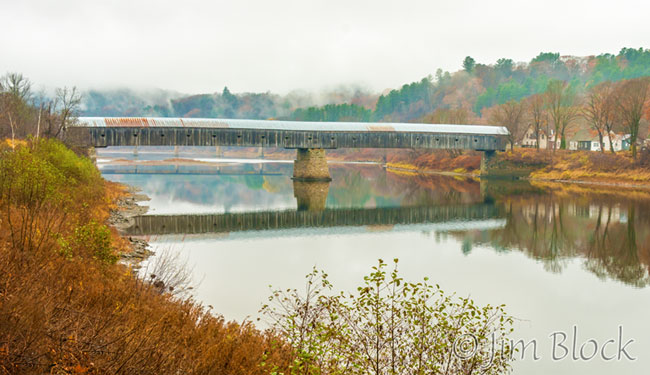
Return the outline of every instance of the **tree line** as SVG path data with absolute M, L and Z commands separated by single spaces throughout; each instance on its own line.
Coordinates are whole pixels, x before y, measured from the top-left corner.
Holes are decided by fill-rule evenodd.
M 617 55 L 607 54 L 582 58 L 576 57 L 563 57 L 558 53 L 543 52 L 527 63 L 515 63 L 512 59 L 502 58 L 492 65 L 477 63 L 470 55 L 463 60 L 463 70 L 452 74 L 439 69 L 434 76 L 428 76 L 419 81 L 404 85 L 378 97 L 373 108 L 357 106 L 355 110 L 356 116 L 346 116 L 346 120 L 361 121 L 412 121 L 438 123 L 448 123 L 485 122 L 484 112 L 488 112 L 494 107 L 510 102 L 517 102 L 536 95 L 548 96 L 549 86 L 557 94 L 559 82 L 564 82 L 562 92 L 581 94 L 607 82 L 616 82 L 650 76 L 650 50 L 623 48 Z M 310 113 L 310 121 L 333 121 L 324 119 L 339 111 L 350 111 L 342 104 L 331 106 L 300 108 L 295 110 L 290 119 L 302 119 L 306 110 Z M 561 128 L 566 129 L 567 118 L 559 108 L 565 104 L 556 102 L 553 114 Z M 569 94 L 555 99 L 570 100 L 574 96 Z
M 579 93 L 567 82 L 555 80 L 549 82 L 545 91 L 518 101 L 512 100 L 500 105 L 494 106 L 488 113 L 488 123 L 506 126 L 510 133 L 511 149 L 514 144 L 521 141 L 525 133 L 530 129 L 536 140 L 536 149 L 540 148 L 540 136 L 553 136 L 552 150 L 556 148 L 556 143 L 559 138 L 561 149 L 567 149 L 566 134 L 568 129 L 581 119 L 593 130 L 597 133 L 601 152 L 605 152 L 605 138 L 607 140 L 610 151 L 615 154 L 611 133 L 622 131 L 629 135 L 631 154 L 636 158 L 642 121 L 650 117 L 650 77 L 643 77 L 615 82 L 605 81 L 593 86 L 583 93 Z

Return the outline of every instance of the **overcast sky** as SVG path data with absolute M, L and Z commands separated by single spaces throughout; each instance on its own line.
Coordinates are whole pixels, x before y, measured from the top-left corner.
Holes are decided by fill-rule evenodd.
M 460 69 L 463 58 L 469 54 L 481 63 L 494 63 L 500 56 L 527 62 L 542 50 L 574 55 L 589 55 L 604 52 L 617 53 L 621 47 L 650 47 L 650 0 L 481 0 L 432 0 L 426 1 L 404 0 L 205 0 L 110 0 L 0 0 L 0 74 L 9 71 L 22 72 L 38 85 L 53 86 L 159 88 L 191 93 L 220 91 L 226 84 L 233 92 L 254 91 L 288 92 L 293 89 L 321 90 L 344 84 L 359 84 L 378 91 L 418 80 L 440 68 L 451 71 Z

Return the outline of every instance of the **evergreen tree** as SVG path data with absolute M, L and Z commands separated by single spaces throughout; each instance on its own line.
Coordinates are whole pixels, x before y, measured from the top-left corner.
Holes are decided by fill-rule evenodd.
M 468 56 L 463 60 L 463 69 L 468 73 L 472 73 L 476 64 L 476 62 L 472 57 Z

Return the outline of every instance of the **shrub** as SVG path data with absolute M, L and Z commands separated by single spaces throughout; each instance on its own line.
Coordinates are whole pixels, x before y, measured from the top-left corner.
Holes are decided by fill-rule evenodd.
M 72 185 L 91 184 L 96 184 L 101 183 L 101 174 L 90 159 L 78 155 L 73 152 L 58 140 L 41 138 L 37 140 L 32 140 L 33 154 L 42 159 L 48 162 L 62 173 L 69 181 Z
M 430 285 L 427 280 L 417 283 L 406 283 L 397 273 L 397 259 L 394 270 L 388 272 L 381 259 L 354 294 L 328 294 L 332 287 L 324 272 L 315 270 L 307 275 L 306 294 L 301 294 L 295 289 L 272 291 L 268 304 L 261 309 L 274 329 L 287 339 L 296 351 L 290 369 L 292 374 L 338 374 L 342 373 L 375 374 L 499 374 L 507 372 L 510 367 L 511 347 L 506 338 L 512 331 L 513 319 L 505 314 L 503 305 L 478 307 L 471 299 L 445 295 L 439 287 Z M 494 342 L 503 345 L 494 349 Z
M 111 238 L 111 234 L 107 226 L 91 221 L 87 224 L 75 227 L 72 235 L 68 239 L 64 239 L 60 241 L 61 248 L 61 252 L 68 257 L 79 255 L 92 257 L 103 263 L 110 264 L 115 264 L 119 258 L 115 250 L 112 245 Z
M 38 249 L 50 238 L 50 234 L 65 220 L 66 213 L 64 207 L 70 199 L 61 192 L 67 187 L 65 176 L 48 162 L 38 157 L 32 153 L 29 147 L 21 146 L 14 150 L 4 151 L 0 154 L 0 207 L 6 216 L 5 220 L 11 241 L 14 247 L 29 251 Z

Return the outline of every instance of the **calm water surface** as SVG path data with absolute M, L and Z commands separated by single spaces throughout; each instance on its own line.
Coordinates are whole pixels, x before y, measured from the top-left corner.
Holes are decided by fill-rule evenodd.
M 195 279 L 202 280 L 196 292 L 197 298 L 232 320 L 254 319 L 269 293 L 268 284 L 278 287 L 299 287 L 304 284 L 304 276 L 314 265 L 327 271 L 336 288 L 353 291 L 377 260 L 399 258 L 401 274 L 412 282 L 428 276 L 446 291 L 470 296 L 481 304 L 506 304 L 508 312 L 517 317 L 516 336 L 537 343 L 537 362 L 528 349 L 524 359 L 514 362 L 514 374 L 646 374 L 650 365 L 650 276 L 650 192 L 565 185 L 535 185 L 519 182 L 482 182 L 439 176 L 408 176 L 387 172 L 378 165 L 331 164 L 333 183 L 321 185 L 295 184 L 291 181 L 291 163 L 211 159 L 211 165 L 187 166 L 138 166 L 139 170 L 111 163 L 111 157 L 100 155 L 100 165 L 106 178 L 140 187 L 151 198 L 149 216 L 137 229 L 151 242 L 153 250 L 179 252 L 194 268 Z M 562 331 L 569 335 L 565 345 L 571 348 L 574 324 L 577 328 L 577 347 L 591 338 L 600 343 L 617 338 L 622 325 L 624 342 L 634 339 L 627 352 L 638 359 L 574 361 L 569 356 L 560 362 L 552 360 L 552 333 Z M 618 342 L 607 347 L 607 355 L 616 355 Z

